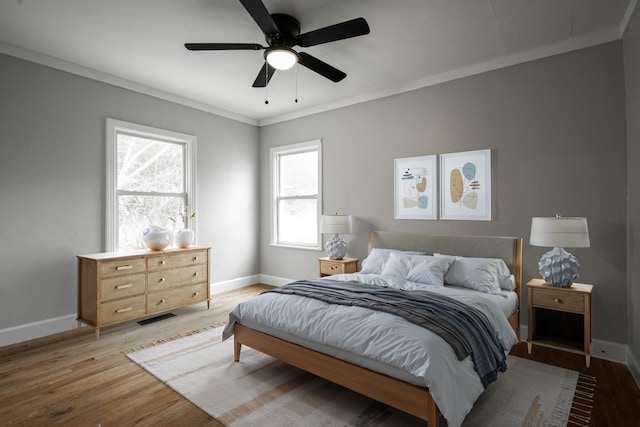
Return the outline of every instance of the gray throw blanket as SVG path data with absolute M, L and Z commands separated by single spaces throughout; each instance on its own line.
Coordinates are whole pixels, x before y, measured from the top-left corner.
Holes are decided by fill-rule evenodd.
M 292 283 L 266 292 L 288 294 L 317 299 L 326 303 L 362 307 L 396 315 L 435 333 L 450 344 L 459 360 L 471 355 L 476 370 L 484 387 L 495 381 L 499 372 L 507 370 L 505 353 L 489 321 L 482 312 L 452 298 L 426 291 L 406 291 L 369 285 L 358 282 L 346 282 L 318 280 L 306 280 Z

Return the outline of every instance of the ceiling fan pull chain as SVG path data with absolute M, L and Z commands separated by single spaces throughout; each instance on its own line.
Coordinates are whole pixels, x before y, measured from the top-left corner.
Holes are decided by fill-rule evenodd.
M 265 102 L 266 106 L 269 102 L 268 99 L 268 80 L 269 82 L 268 73 L 268 65 L 266 61 L 265 59 L 265 62 Z
M 295 103 L 298 103 L 298 63 L 296 63 L 295 66 Z

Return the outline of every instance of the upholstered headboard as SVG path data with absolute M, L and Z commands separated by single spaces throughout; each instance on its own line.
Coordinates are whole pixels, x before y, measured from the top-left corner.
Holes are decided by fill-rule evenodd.
M 369 252 L 374 248 L 382 248 L 417 251 L 421 251 L 427 254 L 437 253 L 470 257 L 497 258 L 503 259 L 515 277 L 517 293 L 520 297 L 522 274 L 522 239 L 514 237 L 446 235 L 403 232 L 371 231 L 369 238 Z

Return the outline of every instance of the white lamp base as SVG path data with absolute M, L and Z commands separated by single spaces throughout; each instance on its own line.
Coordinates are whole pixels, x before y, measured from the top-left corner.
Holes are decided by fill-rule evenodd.
M 570 287 L 574 280 L 578 277 L 578 273 L 580 266 L 575 256 L 569 253 L 562 248 L 554 247 L 553 249 L 542 256 L 538 264 L 540 273 L 545 282 L 553 286 L 562 287 Z
M 335 260 L 339 260 L 343 259 L 346 254 L 347 250 L 347 244 L 345 240 L 338 234 L 334 234 L 325 244 L 325 249 L 330 259 Z

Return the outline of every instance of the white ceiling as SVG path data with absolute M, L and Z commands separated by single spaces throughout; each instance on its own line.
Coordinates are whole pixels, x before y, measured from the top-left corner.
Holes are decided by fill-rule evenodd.
M 262 32 L 238 0 L 0 0 L 0 52 L 6 53 L 207 110 L 243 121 L 262 125 L 393 94 L 484 71 L 619 39 L 638 0 L 262 0 L 270 13 L 288 13 L 300 21 L 302 33 L 361 16 L 368 21 L 371 31 L 368 35 L 297 50 L 307 52 L 347 73 L 343 81 L 334 83 L 301 66 L 297 68 L 297 105 L 296 102 L 296 70 L 277 71 L 266 90 L 251 86 L 263 63 L 262 51 L 231 51 L 189 52 L 184 47 L 184 42 L 233 42 L 266 44 Z

